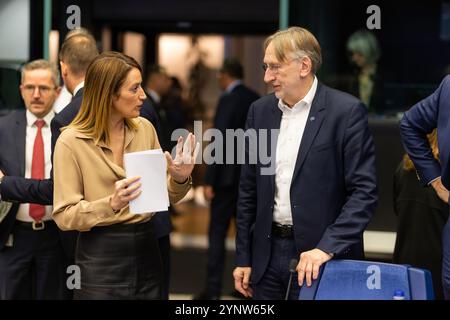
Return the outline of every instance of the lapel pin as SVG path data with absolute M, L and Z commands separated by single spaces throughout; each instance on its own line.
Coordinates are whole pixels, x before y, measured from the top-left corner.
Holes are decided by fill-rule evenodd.
M 315 119 L 315 117 L 313 115 L 311 118 L 310 116 L 310 121 L 314 121 Z

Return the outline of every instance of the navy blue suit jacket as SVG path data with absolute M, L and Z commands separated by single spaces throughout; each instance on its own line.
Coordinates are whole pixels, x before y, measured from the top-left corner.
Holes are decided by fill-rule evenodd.
M 5 175 L 4 181 L 9 176 L 16 176 L 23 177 L 25 174 L 25 155 L 26 133 L 26 127 L 27 123 L 25 110 L 13 112 L 5 116 L 0 118 L 0 151 L 0 169 Z M 15 203 L 5 218 L 0 224 L 0 250 L 2 250 L 7 240 L 13 229 L 19 205 L 19 203 Z M 4 182 L 2 182 L 1 186 L 3 195 Z
M 207 185 L 211 185 L 215 188 L 228 187 L 233 187 L 239 185 L 240 165 L 232 164 L 225 164 L 227 155 L 225 146 L 233 141 L 227 141 L 226 136 L 226 129 L 244 129 L 246 121 L 248 110 L 252 102 L 258 99 L 259 95 L 242 84 L 238 84 L 231 92 L 223 94 L 219 100 L 214 121 L 214 128 L 220 130 L 224 138 L 223 150 L 222 151 L 224 164 L 212 164 L 207 167 L 204 180 Z M 234 161 L 237 161 L 237 146 L 234 149 Z
M 295 242 L 298 253 L 317 248 L 341 258 L 363 258 L 363 231 L 372 216 L 377 204 L 377 192 L 374 143 L 368 126 L 366 109 L 362 103 L 352 96 L 319 84 L 311 108 L 298 153 L 290 189 L 291 207 Z M 238 205 L 236 253 L 238 266 L 252 266 L 252 281 L 257 284 L 267 267 L 271 252 L 271 228 L 273 217 L 275 190 L 275 175 L 262 175 L 261 169 L 269 166 L 258 156 L 257 164 L 243 164 L 241 173 Z M 247 120 L 247 128 L 260 129 L 279 129 L 282 113 L 278 106 L 278 99 L 272 94 L 258 100 L 251 105 Z M 269 143 L 268 150 L 269 155 L 277 151 Z M 248 143 L 245 151 L 249 152 Z
M 77 91 L 76 95 L 72 98 L 71 102 L 57 114 L 55 116 L 51 121 L 52 141 L 52 154 L 55 147 L 57 139 L 61 133 L 61 128 L 65 127 L 65 126 L 69 125 L 79 112 L 81 105 L 83 96 L 84 88 L 82 88 Z
M 443 185 L 450 190 L 450 128 L 448 124 L 450 117 L 450 76 L 446 76 L 441 83 L 437 90 L 431 95 L 418 103 L 405 113 L 400 123 L 400 130 L 404 147 L 414 163 L 419 178 L 423 185 L 426 185 L 437 177 L 441 176 Z M 437 127 L 437 132 L 440 163 L 434 158 L 426 135 L 432 132 Z
M 147 95 L 147 99 L 145 100 L 140 112 L 140 116 L 145 118 L 150 121 L 155 128 L 156 131 L 158 135 L 158 138 L 161 134 L 161 129 L 162 131 L 160 118 L 158 115 L 156 109 L 156 103 L 150 95 Z

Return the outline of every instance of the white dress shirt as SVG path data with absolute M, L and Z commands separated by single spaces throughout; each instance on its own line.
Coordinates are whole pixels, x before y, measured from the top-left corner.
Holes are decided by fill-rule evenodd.
M 160 95 L 155 91 L 151 89 L 148 89 L 148 93 L 151 97 L 156 103 L 160 103 L 161 99 Z
M 61 91 L 59 95 L 56 99 L 53 105 L 53 108 L 54 112 L 58 113 L 62 111 L 71 101 L 72 99 L 72 95 L 68 90 L 66 86 L 64 85 L 61 90 Z
M 291 108 L 289 107 L 280 99 L 278 105 L 282 112 L 282 117 L 280 125 L 280 130 L 277 142 L 275 168 L 275 201 L 273 215 L 273 221 L 285 225 L 293 225 L 292 219 L 290 195 L 290 189 L 294 170 L 300 145 L 309 114 L 312 102 L 316 93 L 318 81 L 315 76 L 313 83 L 310 89 L 304 98 L 298 102 Z
M 75 88 L 73 92 L 73 97 L 75 97 L 78 91 L 84 87 L 84 83 L 86 82 L 83 81 L 79 83 Z
M 238 79 L 239 80 L 236 80 L 229 84 L 225 90 L 225 93 L 231 93 L 234 89 L 234 88 L 243 83 L 242 80 Z
M 73 92 L 73 95 L 70 93 L 65 85 L 63 86 L 59 95 L 55 101 L 53 105 L 53 109 L 55 113 L 58 113 L 62 111 L 72 100 L 80 89 L 84 87 L 84 81 L 81 81 L 75 88 Z
M 37 132 L 37 128 L 34 123 L 38 118 L 27 109 L 26 114 L 27 123 L 26 130 L 25 164 L 25 178 L 31 178 L 31 171 L 33 152 L 34 143 Z M 42 119 L 46 122 L 42 129 L 42 133 L 44 145 L 45 173 L 45 177 L 46 179 L 50 177 L 50 172 L 52 167 L 51 160 L 51 134 L 50 123 L 55 114 L 52 110 Z M 29 215 L 29 203 L 19 205 L 18 213 L 15 219 L 26 222 L 33 222 L 33 219 Z M 45 211 L 45 215 L 41 220 L 51 220 L 52 206 L 46 206 Z

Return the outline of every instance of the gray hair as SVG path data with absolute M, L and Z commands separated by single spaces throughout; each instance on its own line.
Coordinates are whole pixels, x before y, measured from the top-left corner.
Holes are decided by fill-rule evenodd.
M 380 57 L 381 53 L 380 47 L 378 41 L 374 35 L 370 32 L 366 30 L 359 30 L 352 34 L 347 41 L 346 47 L 348 51 L 353 52 L 357 52 L 361 54 L 365 57 L 366 61 L 370 63 L 376 63 Z
M 272 43 L 274 47 L 276 58 L 280 61 L 285 61 L 288 59 L 288 55 L 292 55 L 297 58 L 309 57 L 312 63 L 312 73 L 316 73 L 322 63 L 321 47 L 317 40 L 311 32 L 304 28 L 298 27 L 291 27 L 285 30 L 280 30 L 267 38 L 264 44 L 264 50 Z

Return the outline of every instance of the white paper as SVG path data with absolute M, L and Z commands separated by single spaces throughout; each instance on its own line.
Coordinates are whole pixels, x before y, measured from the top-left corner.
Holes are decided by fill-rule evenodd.
M 130 202 L 130 212 L 134 214 L 139 214 L 163 211 L 167 211 L 169 206 L 169 199 L 167 187 L 167 165 L 165 157 L 161 149 L 143 151 L 124 154 L 124 164 L 127 178 L 138 176 L 140 176 L 141 188 L 142 192 L 139 197 L 131 201 Z

